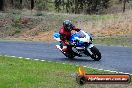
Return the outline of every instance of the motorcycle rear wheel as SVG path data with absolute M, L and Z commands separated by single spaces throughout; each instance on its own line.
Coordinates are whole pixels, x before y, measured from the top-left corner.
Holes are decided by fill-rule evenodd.
M 71 53 L 66 53 L 65 56 L 69 59 L 74 59 L 75 56 L 73 52 L 69 52 Z

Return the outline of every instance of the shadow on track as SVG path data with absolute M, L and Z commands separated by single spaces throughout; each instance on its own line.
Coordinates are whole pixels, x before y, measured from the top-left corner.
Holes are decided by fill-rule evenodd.
M 65 61 L 76 62 L 101 62 L 99 61 L 95 61 L 92 59 L 79 58 L 70 59 L 66 58 L 57 58 L 61 61 Z

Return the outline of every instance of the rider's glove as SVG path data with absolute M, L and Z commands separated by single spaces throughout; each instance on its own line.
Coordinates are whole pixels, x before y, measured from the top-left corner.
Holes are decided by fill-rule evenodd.
M 75 43 L 74 42 L 69 44 L 72 46 L 75 46 Z
M 73 45 L 75 44 L 69 41 L 65 41 L 65 44 L 68 45 Z

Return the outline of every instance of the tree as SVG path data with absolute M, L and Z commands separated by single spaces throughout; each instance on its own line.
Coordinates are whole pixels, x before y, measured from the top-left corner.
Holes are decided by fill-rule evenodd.
M 126 3 L 130 1 L 128 0 L 124 0 L 123 3 L 123 12 L 125 12 L 126 7 Z
M 34 0 L 31 0 L 31 11 L 34 7 Z
M 61 4 L 65 1 L 61 0 L 55 0 L 54 2 L 55 8 L 57 11 L 58 13 L 61 9 L 60 8 Z
M 75 13 L 80 13 L 85 12 L 87 14 L 94 14 L 103 12 L 103 10 L 108 8 L 109 6 L 109 4 L 110 0 L 55 0 L 54 4 L 55 3 L 56 10 L 59 12 L 63 6 L 63 10 L 64 10 L 69 13 L 72 13 L 70 12 L 77 14 Z
M 4 1 L 2 0 L 0 0 L 0 11 L 4 10 Z
M 129 0 L 119 0 L 119 3 L 123 3 L 123 6 L 122 11 L 125 12 L 126 8 L 126 3 L 129 3 Z
M 12 8 L 14 5 L 14 1 L 12 0 L 11 1 Z
M 22 0 L 20 0 L 20 9 L 22 9 Z

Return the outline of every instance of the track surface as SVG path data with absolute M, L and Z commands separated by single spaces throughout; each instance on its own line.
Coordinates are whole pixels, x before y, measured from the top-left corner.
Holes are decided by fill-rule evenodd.
M 96 45 L 96 46 L 100 51 L 102 54 L 102 59 L 99 61 L 94 61 L 89 57 L 78 58 L 77 56 L 75 60 L 70 60 L 66 59 L 64 55 L 55 48 L 56 43 L 52 43 L 36 42 L 25 42 L 7 41 L 0 41 L 0 54 L 9 55 L 25 57 L 36 59 L 43 59 L 47 60 L 58 61 L 67 63 L 71 63 L 80 65 L 84 65 L 90 67 L 102 69 L 108 70 L 112 70 L 121 72 L 130 73 L 132 74 L 132 48 L 121 47 L 107 46 Z

